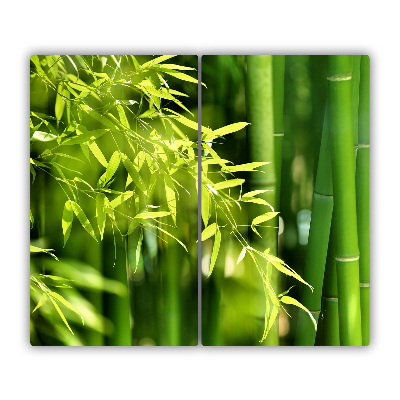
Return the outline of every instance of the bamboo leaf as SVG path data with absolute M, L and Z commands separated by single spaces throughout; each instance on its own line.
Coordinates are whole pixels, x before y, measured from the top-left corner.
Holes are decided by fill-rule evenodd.
M 259 194 L 261 194 L 266 192 L 269 190 L 253 190 L 255 191 L 251 191 L 242 195 L 242 198 L 246 197 L 247 198 L 251 198 Z
M 175 187 L 173 182 L 170 176 L 165 174 L 164 178 L 165 184 L 165 190 L 168 208 L 169 209 L 174 222 L 176 225 L 176 202 Z
M 90 222 L 81 208 L 76 202 L 72 201 L 70 201 L 72 208 L 73 211 L 83 227 L 89 234 L 92 237 L 98 242 L 94 231 Z
M 105 133 L 108 131 L 105 129 L 99 129 L 97 130 L 90 131 L 83 133 L 78 134 L 78 135 L 71 138 L 66 139 L 65 141 L 60 144 L 62 145 L 69 145 L 82 144 L 88 142 L 93 141 L 100 137 Z M 79 132 L 79 130 L 76 131 Z
M 59 137 L 55 135 L 47 132 L 39 131 L 35 131 L 31 138 L 32 141 L 38 141 L 45 142 L 52 141 L 58 138 Z
M 58 123 L 61 119 L 64 111 L 65 106 L 65 102 L 63 96 L 62 98 L 62 94 L 64 94 L 64 89 L 63 87 L 64 85 L 62 81 L 58 86 L 55 104 L 55 115 Z
M 98 193 L 96 197 L 96 205 L 97 221 L 99 229 L 101 240 L 103 240 L 103 236 L 105 227 L 106 216 L 105 205 L 105 194 L 103 193 Z
M 146 195 L 147 194 L 147 190 L 142 178 L 138 172 L 133 164 L 125 154 L 122 154 L 122 160 L 125 168 L 135 184 L 138 188 L 140 190 Z
M 215 239 L 212 252 L 210 266 L 210 271 L 208 277 L 210 276 L 214 268 L 218 254 L 220 246 L 221 240 L 221 233 L 219 229 L 217 229 L 215 233 Z
M 62 226 L 64 238 L 64 246 L 65 246 L 70 234 L 72 226 L 73 218 L 73 212 L 71 202 L 69 199 L 65 204 L 64 207 L 62 219 Z
M 201 241 L 204 241 L 208 239 L 214 235 L 216 233 L 217 229 L 217 225 L 216 223 L 212 223 L 212 224 L 205 228 L 202 233 L 201 236 Z
M 59 294 L 55 292 L 48 292 L 47 295 L 50 296 L 59 301 L 65 306 L 74 312 L 81 317 L 82 323 L 84 326 L 84 320 L 81 314 L 67 301 L 64 297 Z
M 111 157 L 109 161 L 106 169 L 105 178 L 105 183 L 109 181 L 113 176 L 116 171 L 117 170 L 120 163 L 120 159 L 121 159 L 120 155 L 118 151 L 115 151 Z
M 120 205 L 127 200 L 133 196 L 133 191 L 128 191 L 126 192 L 121 194 L 114 199 L 110 202 L 110 205 L 113 209 Z
M 74 334 L 67 321 L 64 315 L 59 307 L 55 301 L 51 296 L 50 299 L 52 302 L 57 311 L 64 323 L 73 335 L 75 335 Z
M 265 222 L 273 218 L 280 213 L 278 212 L 268 212 L 268 213 L 260 215 L 253 219 L 251 226 L 252 225 L 257 225 L 261 223 Z
M 261 340 L 260 341 L 260 342 L 264 341 L 272 327 L 278 315 L 279 310 L 278 308 L 274 306 L 272 310 L 271 314 L 268 319 L 267 315 L 266 313 L 265 320 L 265 327 L 263 335 Z
M 201 209 L 202 217 L 205 227 L 207 227 L 210 216 L 210 196 L 207 189 L 203 186 L 201 192 Z
M 46 303 L 47 299 L 47 297 L 45 293 L 43 293 L 43 295 L 36 306 L 32 312 L 32 314 L 44 304 Z
M 140 219 L 146 219 L 153 218 L 151 219 L 167 216 L 172 214 L 170 212 L 160 211 L 158 212 L 146 212 L 138 214 L 133 218 Z
M 243 260 L 245 256 L 247 251 L 246 247 L 243 247 L 243 248 L 240 254 L 239 255 L 237 262 L 238 265 L 242 260 Z
M 30 252 L 36 253 L 37 252 L 43 252 L 48 254 L 58 261 L 60 260 L 50 251 L 54 251 L 54 249 L 45 249 L 30 245 Z
M 92 144 L 91 142 L 88 146 L 92 153 L 99 162 L 102 165 L 107 168 L 108 164 L 108 163 L 99 147 L 98 146 L 94 141 Z
M 311 319 L 314 325 L 316 331 L 317 329 L 317 324 L 314 318 L 309 310 L 299 302 L 295 299 L 289 296 L 284 296 L 279 300 L 285 304 L 294 305 L 300 308 L 306 312 L 307 312 Z
M 171 237 L 177 241 L 186 251 L 187 253 L 188 251 L 185 245 L 178 239 L 170 233 L 167 231 L 156 225 L 150 225 L 157 229 Z
M 136 263 L 134 273 L 138 270 L 137 269 L 139 262 L 141 250 L 143 238 L 143 229 L 141 229 L 140 234 L 137 245 L 136 252 Z
M 156 58 L 143 64 L 141 67 L 143 69 L 148 68 L 156 64 L 160 64 L 162 62 L 174 57 L 176 57 L 176 55 L 163 55 L 161 56 Z
M 271 164 L 268 162 L 251 162 L 253 163 L 248 163 L 239 165 L 229 166 L 224 166 L 222 170 L 225 171 L 233 173 L 234 172 L 242 172 L 253 171 L 254 169 L 267 164 Z
M 240 122 L 238 123 L 234 123 L 218 129 L 212 132 L 205 134 L 203 138 L 201 139 L 204 141 L 209 141 L 228 134 L 238 131 L 250 124 L 246 122 Z
M 213 188 L 216 190 L 220 190 L 237 186 L 241 185 L 246 181 L 243 179 L 230 179 L 232 180 L 228 180 L 217 183 L 213 185 Z

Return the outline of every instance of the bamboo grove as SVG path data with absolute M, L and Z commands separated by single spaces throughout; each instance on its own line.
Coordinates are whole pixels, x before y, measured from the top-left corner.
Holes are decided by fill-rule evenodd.
M 369 58 L 365 56 L 203 56 L 201 85 L 197 76 L 197 56 L 67 55 L 34 56 L 30 58 L 31 98 L 30 125 L 31 217 L 31 343 L 35 345 L 198 345 L 198 281 L 201 268 L 202 345 L 369 345 Z M 311 208 L 310 232 L 301 240 L 300 213 Z M 197 109 L 199 89 L 202 95 L 201 109 Z M 196 254 L 201 248 L 201 265 Z

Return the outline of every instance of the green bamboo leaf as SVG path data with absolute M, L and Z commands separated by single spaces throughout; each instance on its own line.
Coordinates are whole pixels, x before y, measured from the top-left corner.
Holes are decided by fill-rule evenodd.
M 272 327 L 278 315 L 279 310 L 275 305 L 268 319 L 267 315 L 266 313 L 265 320 L 265 327 L 263 335 L 261 340 L 260 341 L 260 342 L 264 341 Z
M 114 199 L 110 202 L 110 205 L 113 209 L 120 205 L 127 200 L 133 196 L 133 191 L 128 191 L 126 192 L 121 194 Z
M 178 239 L 170 233 L 167 231 L 156 225 L 150 225 L 153 227 L 157 229 L 166 234 L 174 239 L 188 252 L 188 251 L 185 245 Z
M 51 296 L 50 299 L 52 302 L 57 311 L 64 323 L 73 335 L 75 335 L 74 334 L 67 321 L 64 315 L 59 307 L 55 301 Z
M 118 151 L 115 151 L 111 157 L 109 161 L 107 166 L 105 178 L 105 182 L 107 182 L 111 179 L 118 168 L 118 167 L 120 163 L 120 159 L 121 159 L 120 155 Z
M 36 306 L 32 312 L 32 314 L 44 304 L 46 303 L 47 299 L 47 297 L 45 293 L 44 292 L 42 297 L 43 298 L 41 298 Z
M 176 55 L 163 55 L 159 57 L 158 57 L 143 64 L 142 64 L 141 68 L 143 69 L 148 68 L 156 64 L 160 64 L 162 62 L 174 57 L 176 57 Z
M 131 220 L 131 222 L 129 226 L 128 230 L 126 234 L 126 236 L 130 235 L 136 228 L 137 227 L 139 226 L 139 222 L 135 220 Z
M 62 219 L 62 226 L 64 238 L 64 247 L 68 239 L 71 231 L 73 219 L 73 212 L 71 202 L 69 199 L 65 204 L 64 207 Z
M 77 129 L 77 134 L 78 135 L 71 138 L 66 139 L 65 141 L 60 144 L 63 145 L 69 145 L 82 144 L 88 142 L 92 142 L 101 136 L 109 130 L 105 129 L 101 129 L 90 131 L 88 131 L 84 133 L 78 133 L 78 132 L 82 132 Z
M 125 154 L 122 154 L 122 160 L 125 168 L 135 184 L 138 188 L 140 190 L 146 195 L 147 194 L 147 190 L 142 178 L 131 161 L 130 160 Z
M 261 194 L 266 192 L 269 190 L 253 190 L 255 191 L 251 191 L 242 195 L 242 198 L 246 197 L 247 198 L 251 198 L 259 194 Z
M 250 203 L 260 204 L 268 206 L 272 209 L 271 205 L 265 200 L 260 198 L 254 198 L 242 197 L 240 200 L 240 201 Z
M 71 203 L 72 209 L 83 227 L 89 234 L 92 237 L 98 242 L 94 231 L 90 222 L 81 208 L 76 202 L 72 201 L 70 201 Z
M 180 80 L 187 81 L 193 83 L 198 83 L 198 80 L 184 73 L 173 70 L 165 69 L 166 70 L 160 69 L 161 70 L 165 73 L 174 77 Z M 204 86 L 206 85 L 204 84 L 203 84 Z
M 64 111 L 65 106 L 65 102 L 63 97 L 64 91 L 64 84 L 62 81 L 58 86 L 55 104 L 55 115 L 58 123 L 61 119 Z
M 217 229 L 215 233 L 215 239 L 212 252 L 210 266 L 210 271 L 208 277 L 210 276 L 214 268 L 218 254 L 220 246 L 221 240 L 221 233 L 219 229 Z
M 213 223 L 204 229 L 201 235 L 201 241 L 204 241 L 208 239 L 214 235 L 216 233 L 217 229 L 217 224 L 215 223 Z
M 108 163 L 99 147 L 98 146 L 94 141 L 92 144 L 91 142 L 88 146 L 92 153 L 99 162 L 102 165 L 107 168 L 108 164 Z
M 311 290 L 313 290 L 313 287 L 303 280 L 304 279 L 292 269 L 287 266 L 283 261 L 275 257 L 268 255 L 263 255 L 276 269 L 285 274 L 289 276 L 291 276 L 301 282 L 310 287 Z
M 97 221 L 99 229 L 101 240 L 103 240 L 103 236 L 105 227 L 106 216 L 105 205 L 105 194 L 103 193 L 98 193 L 96 197 L 96 205 Z
M 168 208 L 169 209 L 174 222 L 176 225 L 176 202 L 175 187 L 173 182 L 170 176 L 165 174 L 164 178 L 165 184 L 165 189 Z
M 134 218 L 139 219 L 146 219 L 153 218 L 151 219 L 167 216 L 172 214 L 170 212 L 160 211 L 158 212 L 144 212 L 136 215 Z
M 81 317 L 82 323 L 84 326 L 84 320 L 81 314 L 67 301 L 64 297 L 59 294 L 55 292 L 48 292 L 47 295 L 50 296 L 59 301 L 65 306 L 75 313 Z
M 269 212 L 264 214 L 263 214 L 254 218 L 251 225 L 257 225 L 261 223 L 265 222 L 273 218 L 280 213 L 278 212 Z
M 195 68 L 188 67 L 186 66 L 182 66 L 174 64 L 160 64 L 159 67 L 164 69 L 181 70 L 195 70 Z
M 59 137 L 51 133 L 40 131 L 35 131 L 31 138 L 31 141 L 38 141 L 45 142 L 52 141 L 58 138 Z
M 247 251 L 246 247 L 243 247 L 243 248 L 240 254 L 239 255 L 237 262 L 238 265 L 242 260 L 243 260 L 245 256 Z
M 138 270 L 137 269 L 139 262 L 141 250 L 143 238 L 143 229 L 141 229 L 139 239 L 137 244 L 136 253 L 136 263 L 134 273 Z
M 207 227 L 210 216 L 210 196 L 208 191 L 203 185 L 201 192 L 201 207 L 202 217 L 205 227 Z
M 218 129 L 212 132 L 205 134 L 203 138 L 201 139 L 204 141 L 209 141 L 228 134 L 238 131 L 250 124 L 246 122 L 240 122 L 238 123 L 234 123 Z
M 254 169 L 267 164 L 271 164 L 268 162 L 251 162 L 253 163 L 248 163 L 239 165 L 229 166 L 224 166 L 222 170 L 225 171 L 233 173 L 234 172 L 240 172 L 253 171 Z
M 220 190 L 237 186 L 241 185 L 246 181 L 243 179 L 230 179 L 232 180 L 228 180 L 217 183 L 213 185 L 213 188 L 216 190 Z
M 316 331 L 317 329 L 317 324 L 315 320 L 310 311 L 299 302 L 295 299 L 289 296 L 284 296 L 279 300 L 283 303 L 291 305 L 294 305 L 300 308 L 306 312 L 307 312 L 311 319 L 314 325 Z
M 116 106 L 119 116 L 121 124 L 126 128 L 130 129 L 130 126 L 128 121 L 123 107 L 121 104 L 117 104 L 117 106 Z
M 45 249 L 30 245 L 30 252 L 36 253 L 37 252 L 43 252 L 50 255 L 51 256 L 58 261 L 60 260 L 50 251 L 54 251 L 54 249 Z

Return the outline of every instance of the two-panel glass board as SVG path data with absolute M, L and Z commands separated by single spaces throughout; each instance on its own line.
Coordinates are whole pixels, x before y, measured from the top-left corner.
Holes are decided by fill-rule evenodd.
M 369 345 L 369 56 L 245 55 L 180 56 L 100 55 L 32 55 L 30 61 L 30 336 L 34 346 L 206 346 Z

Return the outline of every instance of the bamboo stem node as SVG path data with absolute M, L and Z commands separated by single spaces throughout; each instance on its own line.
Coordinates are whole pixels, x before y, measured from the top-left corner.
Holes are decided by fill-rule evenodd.
M 317 197 L 328 198 L 333 199 L 333 195 L 329 195 L 320 193 L 314 190 L 314 192 L 313 190 L 314 195 L 319 196 Z
M 343 74 L 328 76 L 327 79 L 329 81 L 347 81 L 352 79 L 352 73 L 348 73 L 350 74 Z
M 370 282 L 360 282 L 360 289 L 361 287 L 365 288 L 369 288 L 370 286 Z
M 359 254 L 356 256 L 350 256 L 340 257 L 336 256 L 335 259 L 336 261 L 341 262 L 351 262 L 359 260 L 360 257 Z
M 337 303 L 338 301 L 338 297 L 330 297 L 322 296 L 322 298 L 329 302 L 332 302 Z

